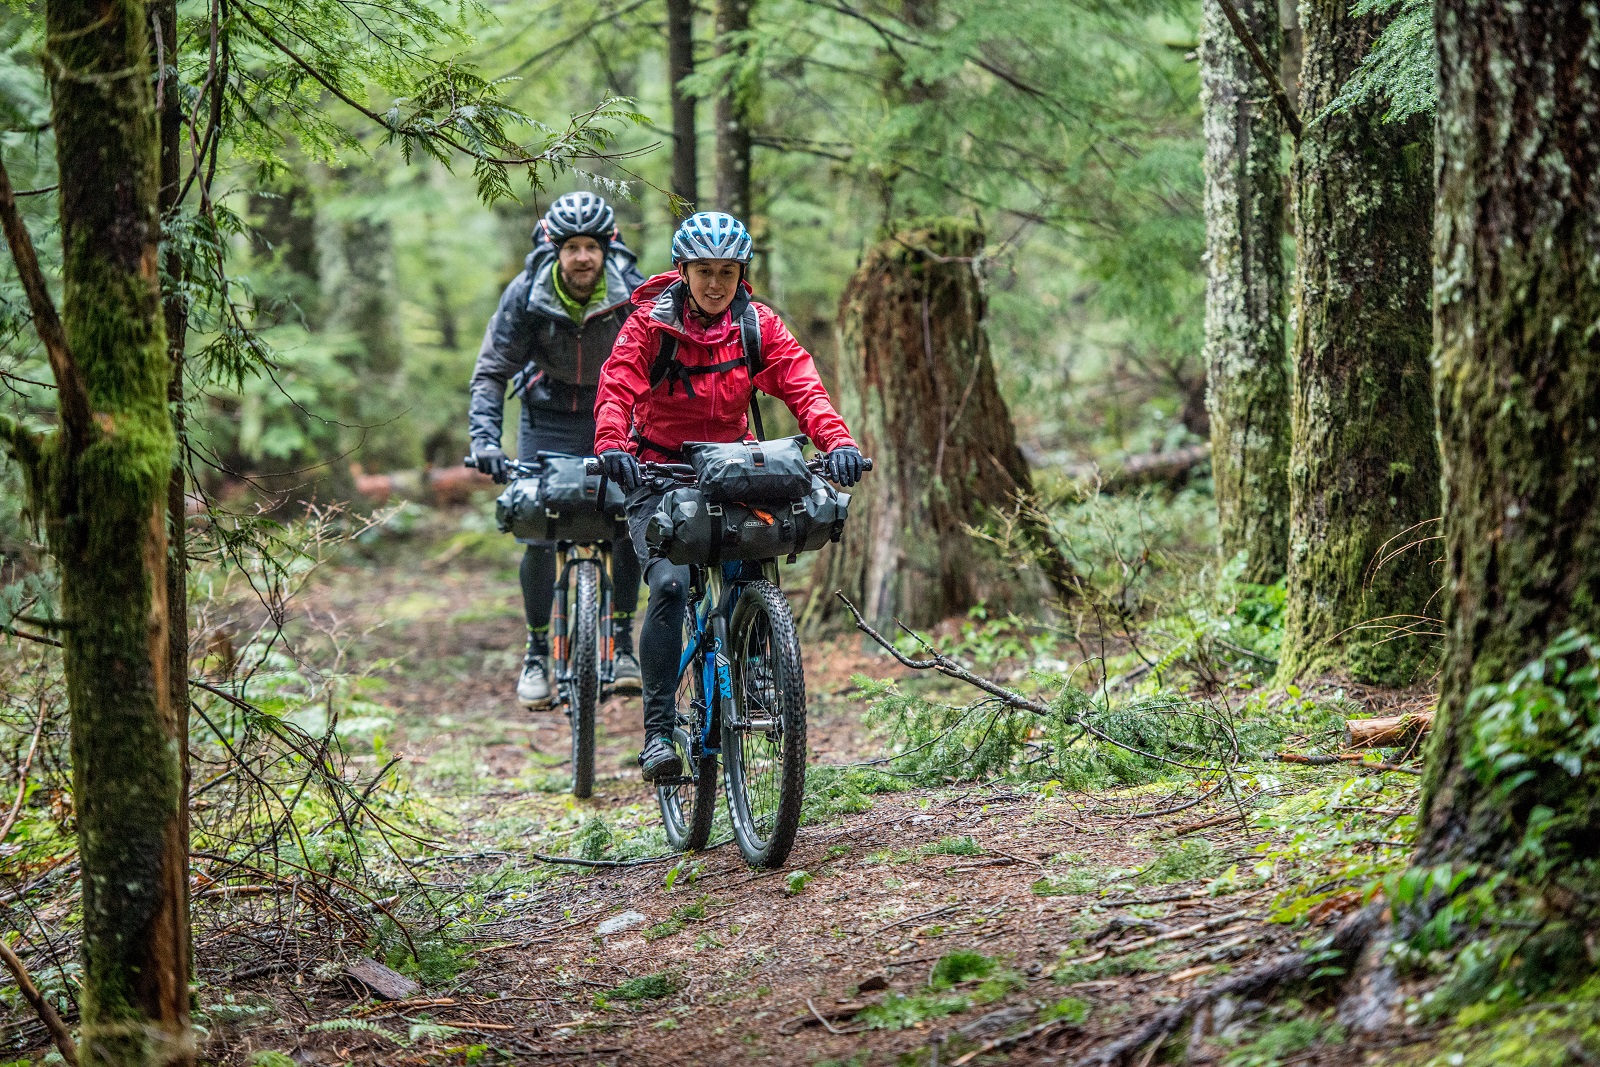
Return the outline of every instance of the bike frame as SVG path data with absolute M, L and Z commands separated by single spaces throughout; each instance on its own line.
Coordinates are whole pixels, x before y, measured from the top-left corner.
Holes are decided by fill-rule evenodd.
M 694 613 L 695 625 L 680 659 L 679 678 L 698 658 L 703 691 L 706 696 L 705 714 L 699 736 L 694 738 L 690 756 L 697 761 L 701 756 L 720 754 L 720 733 L 714 729 L 721 715 L 733 705 L 731 664 L 726 655 L 728 618 L 745 583 L 765 578 L 777 586 L 779 574 L 776 559 L 756 564 L 742 562 L 723 563 L 714 569 L 697 566 L 692 569 L 691 608 Z

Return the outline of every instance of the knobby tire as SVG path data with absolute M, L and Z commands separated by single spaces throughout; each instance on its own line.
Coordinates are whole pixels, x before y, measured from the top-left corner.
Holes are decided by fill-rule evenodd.
M 718 761 L 715 755 L 704 755 L 697 762 L 691 759 L 691 736 L 703 731 L 703 715 L 710 713 L 705 697 L 699 657 L 695 657 L 680 677 L 676 700 L 676 722 L 671 739 L 693 780 L 690 784 L 658 786 L 656 791 L 669 847 L 677 851 L 699 851 L 709 843 L 714 815 Z M 685 621 L 683 648 L 688 648 L 694 632 L 692 606 Z
M 570 615 L 569 655 L 567 665 L 574 702 L 570 708 L 573 779 L 571 794 L 579 798 L 591 798 L 594 784 L 595 727 L 600 688 L 598 668 L 600 616 L 600 575 L 597 563 L 585 561 L 576 566 L 576 609 Z
M 763 579 L 745 585 L 729 619 L 729 657 L 732 665 L 734 708 L 723 711 L 722 745 L 726 793 L 736 841 L 746 862 L 759 869 L 780 867 L 790 854 L 801 819 L 806 762 L 806 697 L 799 642 L 787 600 L 776 586 Z M 767 730 L 753 731 L 741 726 L 758 718 L 771 724 Z

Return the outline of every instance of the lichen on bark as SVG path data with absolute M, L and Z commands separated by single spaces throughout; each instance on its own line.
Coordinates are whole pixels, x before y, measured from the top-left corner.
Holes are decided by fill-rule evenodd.
M 1297 244 L 1288 601 L 1282 674 L 1289 678 L 1328 671 L 1374 682 L 1403 683 L 1421 676 L 1432 654 L 1432 641 L 1419 635 L 1439 581 L 1428 546 L 1439 511 L 1439 466 L 1429 374 L 1430 330 L 1431 130 L 1420 117 L 1389 125 L 1375 103 L 1336 113 L 1327 109 L 1387 21 L 1388 15 L 1353 16 L 1346 0 L 1310 0 L 1301 6 L 1305 44 L 1300 111 L 1308 119 L 1295 164 Z
M 1205 141 L 1207 264 L 1205 352 L 1220 555 L 1224 563 L 1246 553 L 1244 578 L 1268 584 L 1284 576 L 1288 546 L 1289 384 L 1284 315 L 1282 121 L 1263 79 L 1215 0 L 1206 0 L 1200 52 Z M 1277 0 L 1241 0 L 1238 11 L 1269 62 L 1278 61 L 1281 36 Z
M 1443 603 L 1447 636 L 1419 840 L 1420 859 L 1487 863 L 1522 877 L 1547 877 L 1579 890 L 1568 902 L 1590 895 L 1600 849 L 1600 767 L 1586 733 L 1600 724 L 1600 711 L 1581 676 L 1561 676 L 1544 652 L 1568 630 L 1600 637 L 1600 244 L 1600 12 L 1579 0 L 1539 0 L 1511 6 L 1472 0 L 1440 0 L 1435 13 L 1441 60 L 1435 237 L 1435 381 L 1445 491 L 1444 534 L 1449 586 Z M 1523 694 L 1506 697 L 1526 714 L 1509 733 L 1496 729 L 1503 702 L 1474 698 L 1542 656 L 1548 664 L 1524 689 L 1547 688 L 1551 699 L 1540 705 Z M 1520 781 L 1509 781 L 1482 758 L 1490 747 L 1517 760 Z M 1588 648 L 1568 648 L 1569 671 L 1594 664 Z

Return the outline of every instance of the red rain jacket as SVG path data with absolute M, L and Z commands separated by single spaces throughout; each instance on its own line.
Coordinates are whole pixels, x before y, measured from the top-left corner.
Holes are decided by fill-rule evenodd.
M 657 462 L 681 461 L 681 457 L 642 444 L 634 436 L 675 451 L 686 441 L 732 442 L 748 436 L 748 409 L 754 387 L 781 399 L 795 415 L 802 431 L 823 451 L 855 444 L 828 397 L 811 356 L 770 308 L 756 302 L 762 340 L 762 368 L 753 381 L 743 364 L 723 372 L 692 376 L 694 395 L 669 376 L 652 389 L 649 378 L 665 332 L 678 337 L 677 360 L 690 367 L 740 360 L 743 354 L 738 326 L 731 309 L 705 330 L 683 313 L 684 288 L 676 271 L 651 277 L 632 294 L 637 308 L 626 321 L 601 372 L 595 411 L 595 454 L 618 448 Z M 749 286 L 744 284 L 744 299 L 734 299 L 740 308 L 748 300 Z

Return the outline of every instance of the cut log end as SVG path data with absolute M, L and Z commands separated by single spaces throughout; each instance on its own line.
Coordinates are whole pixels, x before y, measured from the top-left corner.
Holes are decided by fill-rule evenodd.
M 1344 740 L 1346 749 L 1365 749 L 1410 746 L 1431 730 L 1435 714 L 1432 710 L 1398 716 L 1377 718 L 1347 720 Z

